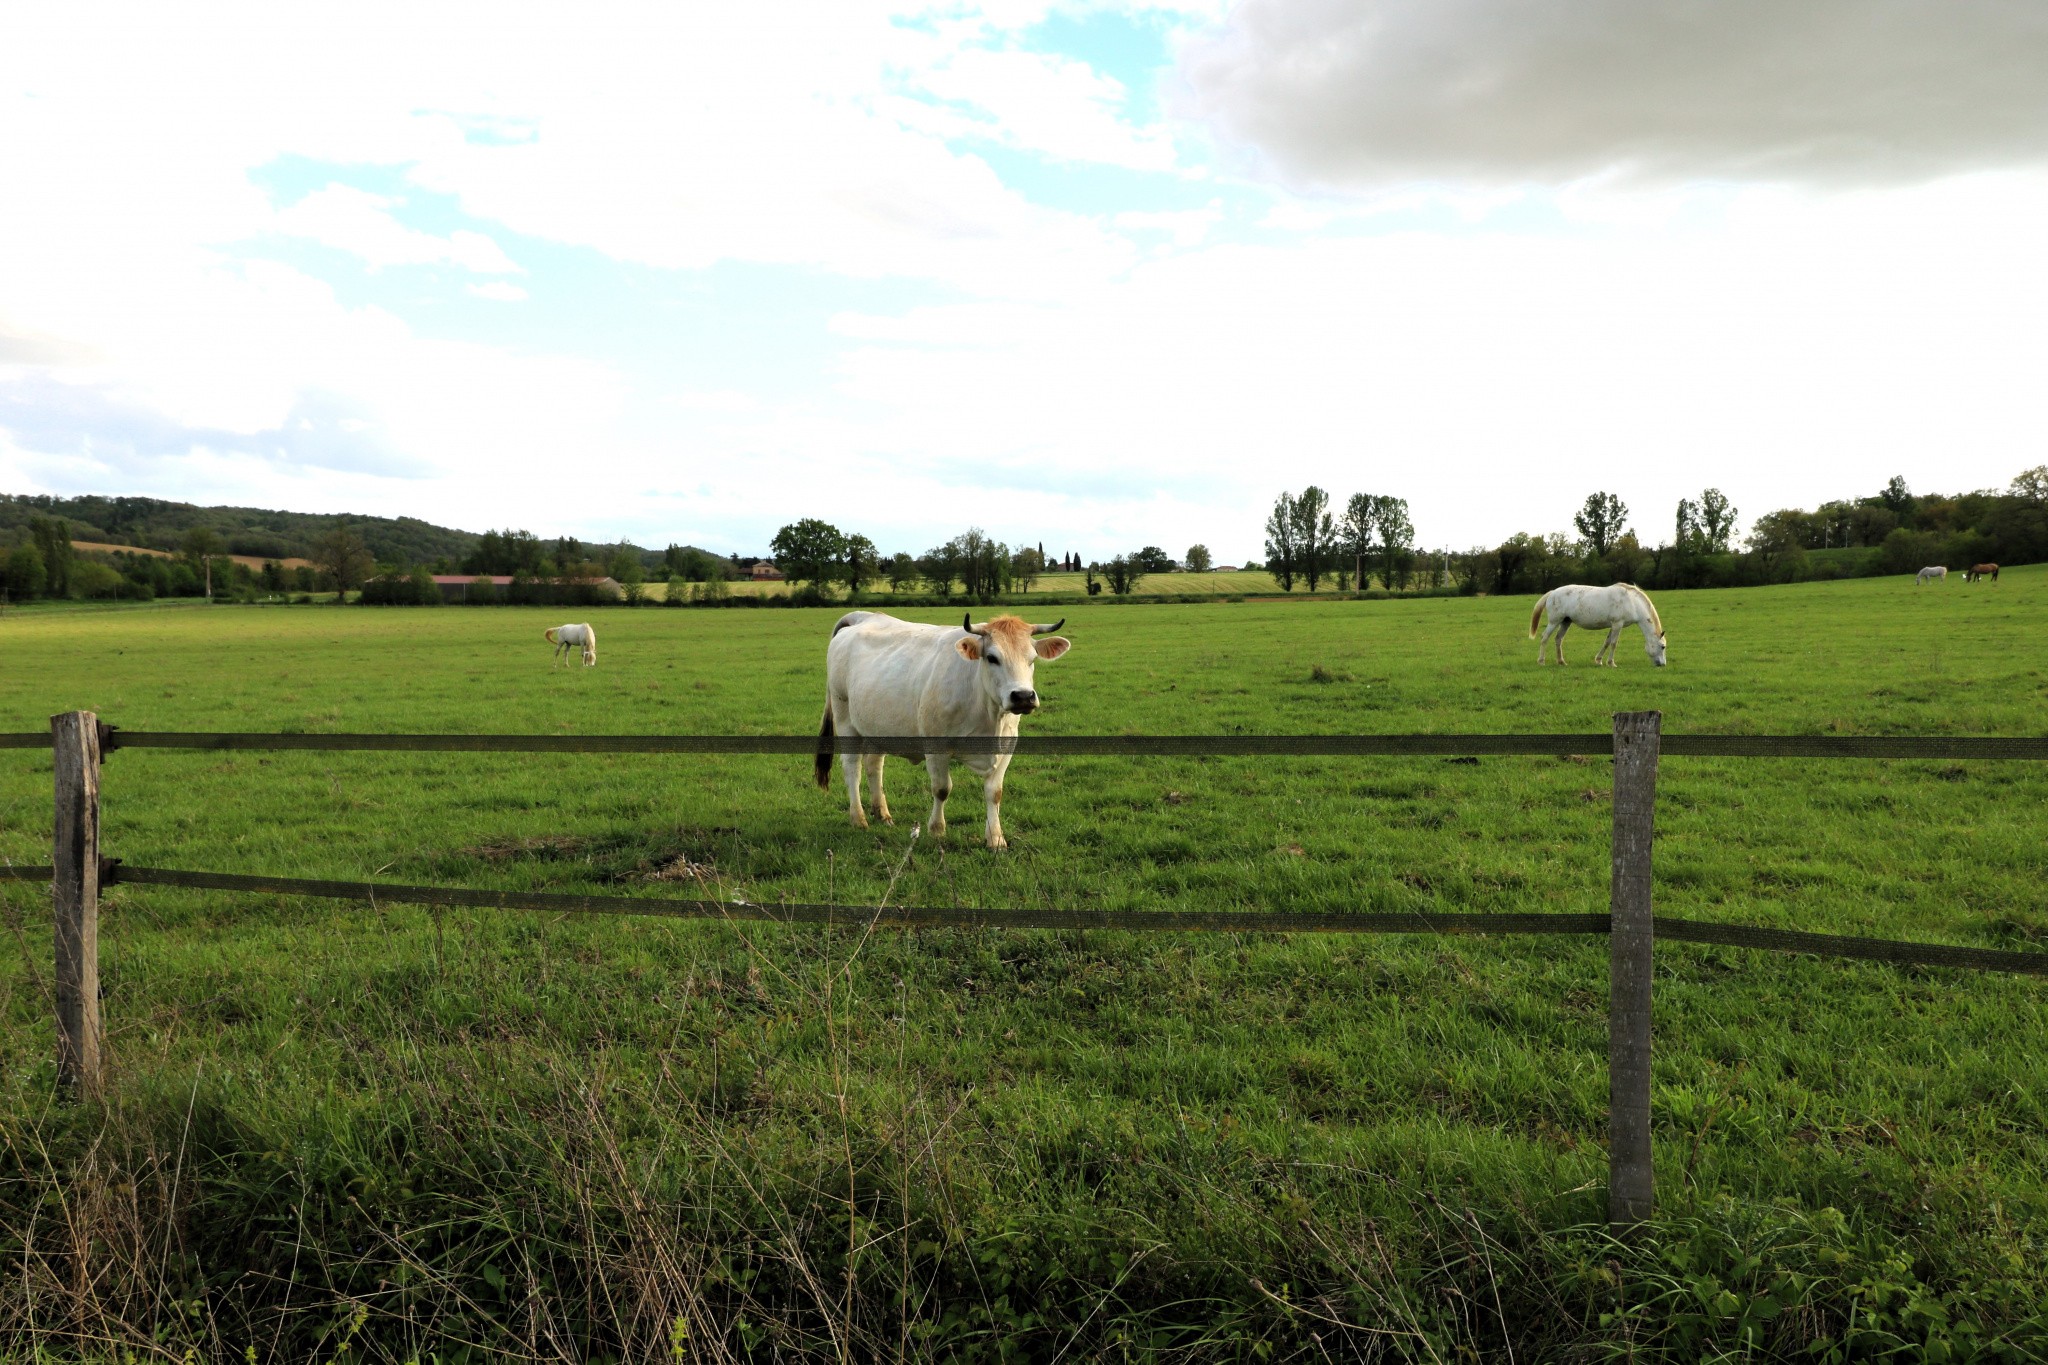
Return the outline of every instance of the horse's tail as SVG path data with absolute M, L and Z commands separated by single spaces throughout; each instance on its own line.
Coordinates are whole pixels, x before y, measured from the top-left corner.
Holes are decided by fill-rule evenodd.
M 548 643 L 553 644 L 557 643 L 556 638 L 556 632 L 557 628 L 547 628 L 544 632 L 544 638 Z
M 822 789 L 829 789 L 832 751 L 829 741 L 834 737 L 835 729 L 832 707 L 828 698 L 824 709 L 819 735 L 820 745 L 815 756 L 814 774 L 817 785 Z
M 1547 593 L 1538 599 L 1532 611 L 1529 626 L 1529 638 L 1536 638 L 1548 599 Z

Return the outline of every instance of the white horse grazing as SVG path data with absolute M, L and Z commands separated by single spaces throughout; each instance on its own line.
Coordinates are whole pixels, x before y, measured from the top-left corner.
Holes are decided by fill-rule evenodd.
M 1948 574 L 1947 566 L 1929 566 L 1921 569 L 1916 575 L 1916 585 L 1923 585 L 1932 580 L 1945 580 Z
M 1606 641 L 1594 657 L 1594 663 L 1616 666 L 1613 656 L 1619 635 L 1631 624 L 1642 629 L 1646 652 L 1656 666 L 1666 666 L 1666 639 L 1656 609 L 1646 594 L 1632 584 L 1616 584 L 1604 587 L 1569 585 L 1552 590 L 1539 599 L 1531 616 L 1529 634 L 1534 639 L 1546 611 L 1550 621 L 1539 642 L 1539 664 L 1544 663 L 1544 647 L 1555 636 L 1557 663 L 1563 667 L 1562 642 L 1565 633 L 1573 625 L 1609 629 Z
M 568 624 L 546 630 L 543 637 L 553 645 L 556 658 L 566 663 L 567 651 L 580 645 L 582 661 L 586 666 L 594 666 L 596 662 L 596 644 L 594 630 L 588 623 Z

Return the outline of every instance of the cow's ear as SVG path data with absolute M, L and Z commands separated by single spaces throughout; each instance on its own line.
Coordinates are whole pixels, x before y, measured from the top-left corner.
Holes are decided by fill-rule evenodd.
M 956 648 L 965 660 L 972 661 L 977 661 L 982 657 L 978 638 L 970 635 L 963 638 L 956 642 Z
M 1038 661 L 1049 661 L 1059 658 L 1071 648 L 1071 641 L 1063 637 L 1054 636 L 1033 641 Z

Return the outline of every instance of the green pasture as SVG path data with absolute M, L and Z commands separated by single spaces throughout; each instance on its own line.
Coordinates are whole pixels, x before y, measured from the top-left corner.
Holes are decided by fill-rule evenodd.
M 1452 939 L 823 930 L 521 915 L 123 888 L 107 894 L 100 947 L 113 1086 L 103 1106 L 54 1103 L 46 892 L 0 888 L 17 948 L 0 964 L 0 1353 L 137 1348 L 402 1360 L 515 1350 L 534 1357 L 1174 1359 L 2038 1359 L 2048 1348 L 2048 1014 L 2043 981 L 1665 945 L 1656 982 L 1658 1223 L 1626 1247 L 1604 1235 L 1605 943 L 1597 939 Z M 1198 909 L 1601 911 L 1606 904 L 1609 764 L 1603 759 L 1018 759 L 1003 806 L 1008 853 L 981 849 L 978 784 L 957 782 L 944 843 L 925 836 L 922 768 L 890 761 L 895 827 L 856 831 L 804 758 L 124 752 L 104 766 L 105 851 L 135 864 L 217 871 L 720 899 Z M 1892 579 L 1660 595 L 1672 666 L 1654 670 L 1631 632 L 1613 670 L 1586 667 L 1598 637 L 1572 632 L 1570 669 L 1536 666 L 1527 598 L 1063 608 L 1074 651 L 1042 669 L 1030 734 L 1596 731 L 1619 709 L 1661 709 L 1667 732 L 2040 735 L 2048 676 L 2048 573 L 2021 568 L 1994 586 Z M 585 733 L 815 733 L 833 610 L 597 612 L 598 668 L 550 667 L 546 610 L 298 607 L 16 613 L 0 619 L 0 730 L 40 729 L 66 708 L 138 729 Z M 1665 759 L 1658 806 L 1657 910 L 1687 917 L 2005 948 L 2048 948 L 2048 775 L 2029 763 Z M 0 752 L 0 858 L 47 861 L 49 755 Z

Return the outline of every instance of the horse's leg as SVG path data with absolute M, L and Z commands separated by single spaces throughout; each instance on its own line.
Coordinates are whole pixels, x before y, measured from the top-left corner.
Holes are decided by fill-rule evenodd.
M 1601 652 L 1605 657 L 1606 665 L 1610 667 L 1619 667 L 1615 662 L 1615 653 L 1618 640 L 1624 629 L 1623 625 L 1618 624 L 1610 628 Z
M 883 780 L 883 765 L 887 755 L 876 753 L 862 757 L 866 777 L 872 789 L 872 803 L 875 816 L 887 825 L 893 821 L 885 796 Z
M 950 755 L 943 753 L 931 753 L 926 759 L 933 804 L 928 823 L 928 831 L 935 838 L 943 837 L 946 831 L 945 804 L 951 789 L 950 771 Z
M 1546 621 L 1545 627 L 1539 639 L 1539 646 L 1538 661 L 1539 665 L 1544 665 L 1549 661 L 1545 657 L 1551 635 L 1555 628 L 1554 624 Z
M 1570 618 L 1566 617 L 1561 620 L 1557 628 L 1556 641 L 1555 647 L 1557 664 L 1561 667 L 1567 666 L 1563 650 L 1563 644 L 1565 636 L 1572 624 Z

